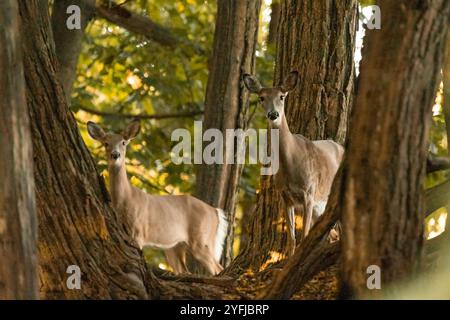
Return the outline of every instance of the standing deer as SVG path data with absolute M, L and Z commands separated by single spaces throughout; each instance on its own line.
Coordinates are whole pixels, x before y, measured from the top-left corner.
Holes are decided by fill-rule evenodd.
M 306 237 L 315 221 L 324 212 L 333 180 L 343 158 L 344 148 L 332 140 L 322 140 L 312 141 L 299 134 L 292 134 L 289 129 L 285 115 L 284 107 L 287 94 L 295 88 L 298 80 L 298 72 L 293 71 L 285 79 L 282 85 L 278 87 L 263 87 L 257 78 L 248 74 L 243 75 L 244 84 L 251 93 L 257 94 L 267 116 L 271 128 L 279 130 L 280 162 L 279 169 L 274 178 L 276 189 L 280 191 L 287 209 L 288 245 L 288 252 L 292 255 L 296 247 L 295 230 L 295 208 L 303 207 L 303 228 L 302 238 Z
M 228 224 L 223 210 L 215 208 L 192 196 L 186 195 L 172 195 L 162 196 L 150 195 L 131 185 L 127 177 L 125 165 L 126 148 L 129 143 L 140 132 L 140 122 L 135 120 L 129 124 L 121 134 L 111 132 L 107 133 L 97 124 L 89 121 L 87 125 L 88 132 L 92 138 L 101 142 L 105 146 L 108 163 L 110 189 L 113 207 L 129 217 L 132 225 L 132 234 L 140 248 L 148 246 L 163 249 L 168 263 L 177 274 L 187 272 L 186 261 L 186 250 L 190 251 L 195 258 L 202 263 L 211 274 L 216 275 L 223 269 L 219 263 L 227 230 Z

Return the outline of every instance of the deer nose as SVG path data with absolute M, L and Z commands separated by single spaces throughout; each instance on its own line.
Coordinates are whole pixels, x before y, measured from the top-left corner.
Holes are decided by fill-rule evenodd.
M 120 157 L 120 153 L 117 151 L 113 151 L 111 154 L 111 158 L 115 160 L 116 160 Z
M 271 121 L 272 119 L 272 121 L 277 119 L 279 117 L 279 113 L 277 111 L 273 110 L 272 110 L 268 112 L 267 116 Z

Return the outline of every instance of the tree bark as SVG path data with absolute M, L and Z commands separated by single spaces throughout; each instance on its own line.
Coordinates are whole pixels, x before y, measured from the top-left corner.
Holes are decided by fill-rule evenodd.
M 95 0 L 86 0 L 80 1 L 76 4 L 80 7 L 81 15 L 81 29 L 69 30 L 66 26 L 66 22 L 69 16 L 66 12 L 67 8 L 75 2 L 71 0 L 55 0 L 53 7 L 52 15 L 51 19 L 53 36 L 55 43 L 56 54 L 59 64 L 58 72 L 57 73 L 64 90 L 69 105 L 71 100 L 70 98 L 74 81 L 76 76 L 76 69 L 79 55 L 81 51 L 81 47 L 85 29 L 94 14 Z
M 276 43 L 277 32 L 279 23 L 280 15 L 280 3 L 278 0 L 274 0 L 271 4 L 271 17 L 269 25 L 269 30 L 268 37 L 267 41 L 269 45 L 272 45 Z
M 398 289 L 400 281 L 406 281 L 413 273 L 421 254 L 424 214 L 422 181 L 425 175 L 429 127 L 432 107 L 438 84 L 438 78 L 442 64 L 450 10 L 450 2 L 444 0 L 428 2 L 383 0 L 379 2 L 383 16 L 382 30 L 368 30 L 358 89 L 347 151 L 343 182 L 343 201 L 340 207 L 343 227 L 342 246 L 342 285 L 341 296 L 345 298 L 379 297 Z M 381 269 L 382 290 L 368 290 L 367 283 L 368 275 L 366 271 L 369 265 L 378 265 Z
M 1 126 L 0 133 L 0 234 L 0 300 L 9 299 L 36 299 L 38 296 L 37 259 L 36 249 L 37 227 L 33 173 L 32 147 L 30 139 L 30 129 L 25 96 L 25 82 L 22 61 L 22 51 L 20 42 L 19 17 L 17 2 L 13 0 L 5 0 L 0 2 L 0 104 L 1 108 L 0 119 Z
M 294 133 L 300 133 L 311 139 L 334 139 L 340 143 L 344 142 L 347 129 L 347 120 L 352 102 L 355 75 L 353 59 L 356 29 L 357 9 L 357 0 L 339 1 L 310 1 L 281 1 L 280 20 L 278 28 L 276 67 L 274 85 L 279 85 L 282 78 L 292 70 L 300 71 L 300 83 L 295 91 L 288 95 L 286 114 L 290 129 Z M 233 271 L 250 267 L 258 269 L 275 252 L 283 254 L 287 241 L 284 218 L 284 205 L 270 178 L 265 176 L 261 181 L 261 191 L 258 196 L 256 210 L 253 214 L 249 244 L 241 252 L 233 264 Z
M 48 12 L 47 2 L 37 0 L 19 1 L 19 10 L 21 18 L 21 34 L 27 34 L 23 39 L 23 49 L 27 54 L 23 56 L 26 84 L 26 95 L 31 124 L 39 233 L 38 251 L 39 261 L 40 295 L 46 299 L 131 299 L 157 297 L 158 288 L 155 280 L 147 275 L 145 265 L 139 249 L 135 245 L 130 236 L 129 227 L 125 217 L 120 216 L 110 207 L 104 182 L 96 172 L 95 164 L 80 135 L 74 118 L 69 109 L 56 73 L 56 61 Z M 77 265 L 81 270 L 81 286 L 80 290 L 67 288 L 66 282 L 69 275 L 66 271 L 70 265 Z
M 219 0 L 215 30 L 213 56 L 211 62 L 206 94 L 203 129 L 217 128 L 224 133 L 226 129 L 247 129 L 247 122 L 249 99 L 249 93 L 244 88 L 241 82 L 242 74 L 254 71 L 255 59 L 254 55 L 256 46 L 259 15 L 262 0 L 244 0 L 240 1 L 224 0 Z M 232 258 L 233 230 L 233 224 L 235 216 L 235 206 L 240 178 L 243 166 L 239 164 L 214 164 L 212 165 L 201 165 L 197 170 L 196 196 L 214 206 L 224 209 L 230 222 L 222 263 L 227 265 Z M 225 148 L 231 147 L 224 141 Z
M 442 106 L 446 124 L 447 140 L 447 145 L 449 155 L 450 153 L 450 32 L 448 32 L 447 41 L 445 62 L 442 70 L 443 72 L 443 102 Z

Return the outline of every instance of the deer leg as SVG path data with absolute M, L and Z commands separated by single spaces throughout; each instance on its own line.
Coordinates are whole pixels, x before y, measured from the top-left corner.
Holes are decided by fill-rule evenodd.
M 180 245 L 174 250 L 176 250 L 176 254 L 184 273 L 190 273 L 190 272 L 187 266 L 186 259 L 187 249 L 185 245 Z
M 293 255 L 296 246 L 295 227 L 295 207 L 290 205 L 287 209 L 287 215 L 286 219 L 288 232 L 288 252 L 289 256 Z
M 209 273 L 213 275 L 217 275 L 219 273 L 223 270 L 223 267 L 216 261 L 214 257 L 214 254 L 207 245 L 199 245 L 191 248 L 191 252 L 194 257 L 205 266 Z
M 178 274 L 183 273 L 183 269 L 182 264 L 181 264 L 177 254 L 177 247 L 176 247 L 165 250 L 166 261 L 173 270 L 175 274 Z
M 304 213 L 303 218 L 303 226 L 302 239 L 305 239 L 309 232 L 311 228 L 312 224 L 313 211 L 313 207 L 311 199 L 309 197 L 305 197 Z

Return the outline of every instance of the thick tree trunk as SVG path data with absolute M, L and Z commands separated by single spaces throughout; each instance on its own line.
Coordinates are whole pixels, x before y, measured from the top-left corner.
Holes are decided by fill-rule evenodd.
M 23 39 L 24 63 L 26 83 L 26 94 L 31 123 L 37 208 L 39 223 L 39 241 L 38 245 L 39 263 L 40 293 L 42 298 L 74 298 L 78 299 L 93 298 L 140 298 L 155 297 L 157 290 L 154 279 L 147 276 L 145 265 L 139 249 L 135 245 L 130 235 L 127 221 L 115 213 L 109 205 L 103 180 L 96 173 L 95 164 L 80 135 L 74 118 L 68 108 L 62 87 L 57 79 L 56 70 L 56 57 L 51 45 L 53 41 L 50 30 L 47 2 L 36 0 L 18 2 L 22 27 L 21 34 L 28 35 Z M 69 289 L 66 284 L 69 275 L 66 271 L 70 265 L 77 265 L 81 271 L 81 289 Z
M 71 0 L 55 0 L 51 20 L 57 58 L 59 63 L 58 74 L 59 79 L 63 87 L 68 102 L 70 105 L 70 98 L 74 81 L 76 76 L 76 70 L 78 58 L 81 51 L 82 40 L 84 35 L 84 31 L 91 18 L 93 17 L 94 13 L 95 0 L 86 0 L 80 1 L 76 4 L 80 7 L 81 15 L 81 29 L 69 30 L 66 26 L 66 22 L 69 16 L 66 12 L 68 7 L 75 2 Z
M 439 74 L 442 64 L 450 10 L 450 2 L 445 0 L 428 2 L 383 0 L 379 2 L 383 16 L 383 24 L 381 30 L 368 31 L 355 106 L 343 174 L 343 202 L 340 208 L 343 226 L 342 247 L 342 297 L 355 297 L 384 296 L 388 290 L 396 290 L 400 282 L 408 279 L 413 272 L 420 256 L 423 239 L 423 222 L 424 214 L 422 182 L 424 178 L 431 110 L 438 84 Z M 367 269 L 371 264 L 381 267 L 381 290 L 369 290 L 367 286 Z
M 13 0 L 0 1 L 0 124 L 0 244 L 0 300 L 9 299 L 37 299 L 38 293 L 36 247 L 37 227 L 33 173 L 32 148 L 30 137 L 30 132 L 25 95 L 25 84 L 22 60 L 22 50 L 20 42 L 19 17 L 17 2 Z
M 225 133 L 226 129 L 246 128 L 247 117 L 248 113 L 249 95 L 241 83 L 242 75 L 254 71 L 254 56 L 257 38 L 259 14 L 262 0 L 244 0 L 240 1 L 224 0 L 219 0 L 217 13 L 213 55 L 210 65 L 210 70 L 206 93 L 203 129 L 216 128 Z M 231 260 L 233 237 L 233 227 L 235 207 L 240 176 L 242 169 L 242 165 L 236 164 L 212 164 L 198 167 L 196 196 L 216 207 L 220 207 L 226 211 L 229 219 L 229 231 L 227 236 L 223 262 L 227 265 Z M 224 142 L 225 148 L 230 147 Z
M 293 133 L 300 133 L 311 139 L 334 139 L 340 143 L 344 142 L 347 129 L 347 120 L 352 102 L 354 82 L 354 65 L 353 60 L 356 28 L 357 8 L 357 0 L 336 1 L 317 1 L 310 0 L 294 2 L 281 1 L 277 43 L 277 56 L 274 85 L 279 85 L 282 78 L 292 70 L 300 71 L 300 83 L 295 91 L 289 94 L 288 98 L 286 114 L 290 129 Z M 246 268 L 250 266 L 258 269 L 274 252 L 281 253 L 285 251 L 287 240 L 284 219 L 284 205 L 270 178 L 264 177 L 261 182 L 261 191 L 258 196 L 256 209 L 253 214 L 249 244 L 243 249 L 232 267 Z

